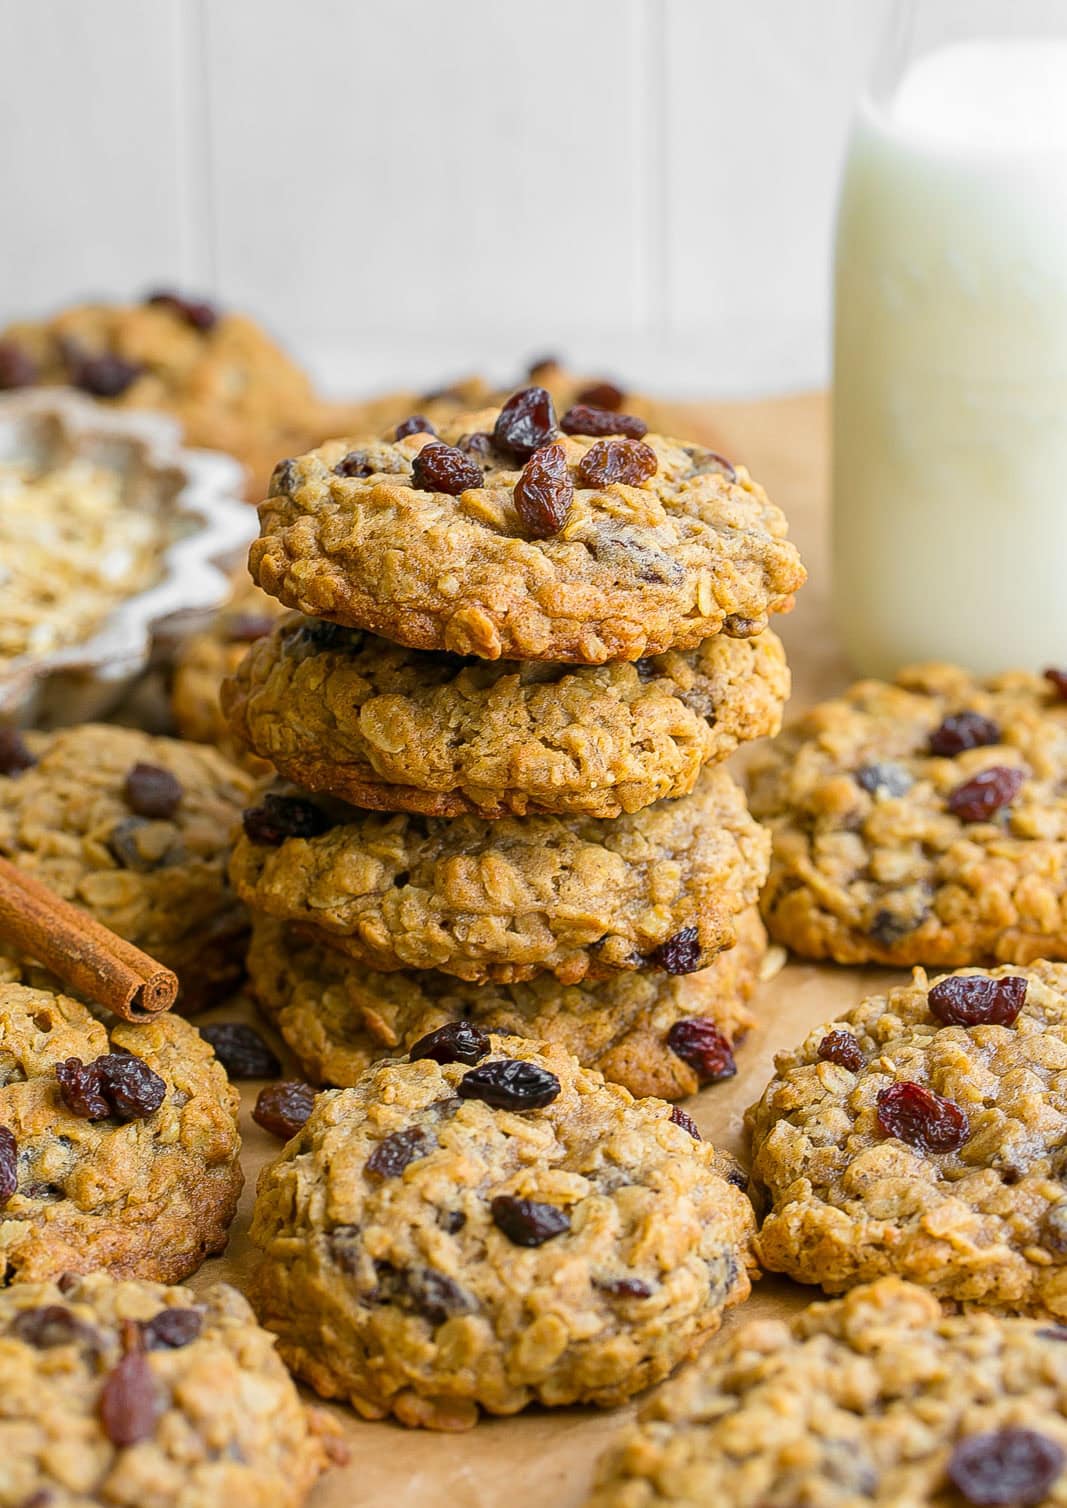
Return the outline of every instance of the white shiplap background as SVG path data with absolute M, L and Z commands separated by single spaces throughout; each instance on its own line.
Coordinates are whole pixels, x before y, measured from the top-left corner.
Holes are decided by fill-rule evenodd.
M 882 0 L 63 0 L 0 0 L 0 317 L 41 311 L 86 294 L 122 295 L 172 281 L 255 311 L 338 389 L 427 380 L 478 365 L 509 374 L 519 356 L 548 349 L 671 391 L 709 393 L 785 389 L 825 375 L 833 205 L 849 117 L 885 12 Z

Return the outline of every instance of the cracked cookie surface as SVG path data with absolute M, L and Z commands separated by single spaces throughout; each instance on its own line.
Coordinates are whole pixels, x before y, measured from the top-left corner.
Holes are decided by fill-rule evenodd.
M 740 1323 L 651 1399 L 601 1462 L 587 1508 L 704 1508 L 718 1502 L 736 1508 L 855 1508 L 925 1504 L 948 1508 L 968 1502 L 1062 1503 L 1067 1455 L 1067 1345 L 1039 1323 L 978 1313 L 945 1316 L 929 1293 L 894 1279 L 882 1279 L 837 1301 L 812 1305 L 792 1318 L 762 1318 Z M 1030 1451 L 1029 1495 L 1017 1474 L 1010 1498 L 996 1460 L 1014 1446 L 1016 1463 Z M 969 1460 L 996 1496 L 962 1496 L 955 1485 Z
M 435 968 L 463 979 L 514 982 L 548 969 L 566 982 L 663 965 L 671 973 L 693 972 L 735 941 L 737 915 L 755 902 L 765 871 L 768 837 L 749 816 L 741 791 L 724 769 L 705 769 L 692 793 L 613 821 L 548 816 L 438 819 L 404 814 L 382 815 L 333 806 L 326 818 L 335 824 L 311 837 L 288 837 L 276 845 L 241 834 L 234 849 L 230 872 L 237 892 L 255 911 L 313 929 L 314 936 L 377 970 Z
M 238 1160 L 237 1094 L 209 1046 L 185 1019 L 162 1013 L 141 1026 L 116 1021 L 109 1029 L 74 998 L 7 980 L 38 975 L 6 956 L 0 959 L 0 1124 L 15 1138 L 14 1189 L 3 1205 L 0 1226 L 0 1282 L 48 1280 L 64 1273 L 104 1268 L 116 1275 L 176 1281 L 196 1270 L 207 1255 L 224 1248 L 243 1180 Z M 55 1066 L 73 1059 L 88 1065 L 108 1054 L 132 1054 L 161 1079 L 158 1107 L 149 1114 L 125 1119 L 105 1103 L 91 1120 L 72 1111 L 62 1093 Z
M 639 485 L 576 486 L 563 529 L 549 538 L 530 538 L 512 496 L 524 463 L 494 450 L 478 459 L 484 484 L 454 496 L 413 486 L 412 463 L 432 437 L 418 432 L 396 441 L 338 440 L 278 466 L 260 513 L 260 537 L 250 548 L 250 571 L 261 587 L 306 614 L 369 630 L 412 647 L 480 656 L 597 664 L 614 659 L 635 660 L 673 648 L 691 648 L 719 631 L 746 638 L 766 627 L 768 613 L 786 610 L 805 576 L 782 514 L 743 469 L 735 471 L 706 450 L 652 434 L 641 442 L 655 453 L 657 473 Z M 452 445 L 466 433 L 493 431 L 496 409 L 461 415 L 441 427 L 440 438 Z M 572 477 L 597 440 L 563 434 L 559 438 Z M 337 467 L 355 450 L 364 475 L 338 474 Z
M 361 1414 L 441 1429 L 473 1425 L 480 1410 L 509 1415 L 530 1404 L 617 1403 L 667 1374 L 718 1328 L 723 1308 L 747 1297 L 752 1207 L 728 1177 L 737 1166 L 672 1121 L 670 1106 L 608 1084 L 557 1046 L 496 1036 L 464 1061 L 387 1060 L 370 1069 L 354 1088 L 321 1093 L 305 1126 L 260 1177 L 251 1234 L 262 1258 L 253 1276 L 252 1299 L 291 1368 L 325 1396 L 346 1397 Z M 539 1091 L 536 1109 L 465 1096 L 470 1080 L 498 1074 L 510 1062 Z
M 367 970 L 333 949 L 294 935 L 284 924 L 255 917 L 248 963 L 250 982 L 258 1003 L 297 1059 L 302 1072 L 316 1083 L 349 1088 L 376 1059 L 409 1049 L 416 1040 L 448 1022 L 469 1019 L 489 1031 L 552 1041 L 635 1094 L 677 1099 L 694 1093 L 706 1079 L 696 1052 L 683 1057 L 671 1047 L 670 1031 L 680 1022 L 710 1021 L 734 1048 L 756 1019 L 748 1005 L 758 983 L 766 951 L 766 936 L 755 907 L 738 917 L 738 943 L 701 972 L 674 977 L 658 972 L 624 974 L 610 980 L 563 987 L 550 973 L 514 985 L 473 985 L 433 971 L 381 973 Z
M 702 766 L 725 759 L 740 743 L 777 731 L 790 680 L 781 643 L 771 632 L 746 641 L 716 636 L 690 652 L 673 651 L 648 660 L 595 667 L 484 661 L 410 650 L 358 630 L 294 616 L 252 646 L 223 690 L 224 706 L 234 739 L 306 790 L 321 791 L 360 806 L 448 817 L 469 813 L 486 817 L 533 812 L 571 813 L 610 818 L 691 791 Z
M 750 780 L 751 809 L 774 835 L 771 870 L 762 905 L 771 935 L 806 958 L 949 967 L 1067 957 L 1067 704 L 1049 680 L 1017 671 L 980 681 L 949 665 L 925 665 L 902 672 L 895 683 L 862 680 L 841 697 L 813 708 L 753 759 Z M 1007 802 L 981 821 L 953 813 L 952 802 L 962 786 L 995 770 L 1010 770 L 1009 785 L 1019 785 Z M 976 737 L 985 740 L 954 753 L 934 753 Z
M 226 868 L 231 830 L 256 789 L 253 778 L 213 749 L 115 726 L 90 724 L 46 734 L 28 733 L 25 740 L 37 763 L 21 772 L 0 778 L 0 854 L 178 973 L 181 985 L 180 1008 L 193 1011 L 225 993 L 243 976 L 242 940 L 247 924 L 244 910 L 228 885 Z M 170 816 L 150 818 L 137 814 L 124 793 L 131 769 L 143 763 L 169 774 L 180 785 L 180 799 Z
M 945 997 L 962 988 L 931 983 L 920 970 L 912 983 L 869 998 L 828 1026 L 813 1031 L 799 1049 L 776 1056 L 776 1076 L 745 1118 L 751 1136 L 753 1186 L 767 1208 L 757 1245 L 763 1265 L 833 1292 L 890 1272 L 922 1284 L 943 1299 L 1017 1312 L 1067 1316 L 1067 1204 L 1063 1181 L 1067 1132 L 1067 965 L 1043 963 L 945 977 L 966 990 L 1024 1000 L 1013 1024 L 944 1024 Z
M 101 1272 L 77 1280 L 19 1285 L 0 1294 L 0 1446 L 3 1450 L 4 1503 L 56 1508 L 145 1508 L 205 1508 L 226 1503 L 231 1508 L 298 1508 L 325 1466 L 336 1428 L 321 1410 L 306 1408 L 276 1354 L 272 1336 L 259 1327 L 246 1300 L 234 1288 L 219 1283 L 201 1293 L 144 1281 L 113 1281 Z

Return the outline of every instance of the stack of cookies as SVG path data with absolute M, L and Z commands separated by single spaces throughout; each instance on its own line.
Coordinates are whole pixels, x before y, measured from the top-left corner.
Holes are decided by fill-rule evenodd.
M 337 441 L 277 466 L 249 562 L 254 580 L 295 612 L 254 643 L 222 694 L 227 723 L 238 745 L 274 766 L 280 780 L 246 816 L 232 862 L 233 884 L 254 915 L 251 984 L 310 1079 L 350 1086 L 370 1064 L 454 1020 L 559 1044 L 635 1093 L 677 1098 L 733 1071 L 732 1044 L 751 1021 L 747 1007 L 766 946 L 755 904 L 768 864 L 768 840 L 721 761 L 743 742 L 777 731 L 789 681 L 783 650 L 766 621 L 789 606 L 805 575 L 781 513 L 746 473 L 705 448 L 652 434 L 636 416 L 576 404 L 558 422 L 548 391 L 531 386 L 492 410 L 457 416 L 437 433 L 415 415 L 386 440 Z

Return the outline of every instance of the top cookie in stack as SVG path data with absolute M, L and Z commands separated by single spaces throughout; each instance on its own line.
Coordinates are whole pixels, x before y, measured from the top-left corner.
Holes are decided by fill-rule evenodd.
M 355 1031 L 365 1039 L 364 1061 L 405 1045 L 389 975 L 408 969 L 436 971 L 411 987 L 441 1006 L 444 1019 L 508 1008 L 526 980 L 555 974 L 558 988 L 512 1004 L 536 1036 L 550 1020 L 582 1056 L 574 1015 L 586 1008 L 599 1024 L 585 1061 L 609 1051 L 639 1092 L 685 1093 L 729 1068 L 729 1040 L 714 1028 L 717 1010 L 742 1030 L 763 940 L 752 910 L 766 870 L 768 843 L 729 776 L 713 767 L 742 742 L 777 730 L 789 680 L 780 643 L 766 628 L 770 613 L 786 610 L 805 575 L 782 515 L 747 474 L 706 449 L 650 434 L 636 417 L 578 405 L 557 420 L 547 391 L 519 391 L 500 408 L 457 417 L 438 436 L 413 417 L 390 440 L 336 441 L 277 466 L 249 566 L 259 585 L 299 612 L 256 643 L 223 694 L 233 735 L 298 787 L 279 787 L 248 817 L 233 860 L 233 882 L 258 917 L 251 972 L 262 1001 L 282 1020 L 302 983 L 335 988 L 359 968 Z M 608 988 L 620 1032 L 645 1045 L 643 1066 L 604 1038 L 601 993 Z M 312 1066 L 353 1057 L 308 1044 L 306 1011 L 290 1045 Z M 750 967 L 730 970 L 727 1003 L 714 961 L 742 938 Z M 679 991 L 677 976 L 699 974 L 707 1005 L 694 1014 L 694 990 Z M 455 987 L 429 986 L 439 972 Z

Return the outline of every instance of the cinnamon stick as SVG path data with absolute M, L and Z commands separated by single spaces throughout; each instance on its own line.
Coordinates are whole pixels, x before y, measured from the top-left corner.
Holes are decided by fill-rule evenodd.
M 55 894 L 51 889 L 7 860 L 0 858 L 0 937 L 25 955 L 45 966 L 74 991 L 128 1021 L 142 1022 L 174 1005 L 179 983 L 174 973 L 82 911 Z

